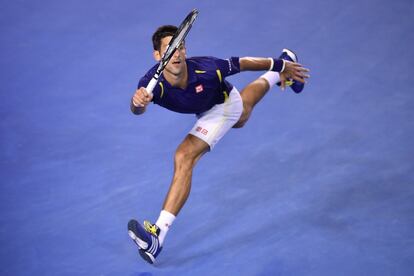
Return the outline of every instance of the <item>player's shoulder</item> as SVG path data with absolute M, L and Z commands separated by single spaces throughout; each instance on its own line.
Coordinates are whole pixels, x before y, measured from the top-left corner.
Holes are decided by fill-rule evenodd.
M 158 66 L 158 64 L 156 64 L 148 70 L 144 75 L 138 76 L 139 81 L 138 84 L 138 88 L 143 86 L 147 86 L 147 85 L 150 81 L 156 72 L 156 70 Z
M 215 57 L 211 56 L 197 56 L 193 57 L 187 58 L 187 64 L 191 65 L 197 68 L 206 70 L 210 69 L 215 70 L 217 67 L 217 62 L 219 59 Z
M 158 67 L 159 63 L 158 63 L 154 65 L 147 71 L 147 74 L 146 72 L 145 77 L 150 78 L 152 78 L 156 71 Z
M 143 76 L 141 74 L 140 81 L 146 82 L 144 81 L 146 81 L 150 82 L 148 81 L 153 77 L 156 72 L 156 70 L 159 64 L 156 64 L 152 66 Z

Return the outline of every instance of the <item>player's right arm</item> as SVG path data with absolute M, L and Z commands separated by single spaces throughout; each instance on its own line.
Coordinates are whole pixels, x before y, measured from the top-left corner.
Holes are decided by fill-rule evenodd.
M 144 113 L 146 109 L 146 107 L 151 101 L 152 100 L 153 96 L 148 93 L 144 87 L 140 87 L 140 88 L 136 90 L 131 100 L 131 110 L 134 114 L 139 115 Z

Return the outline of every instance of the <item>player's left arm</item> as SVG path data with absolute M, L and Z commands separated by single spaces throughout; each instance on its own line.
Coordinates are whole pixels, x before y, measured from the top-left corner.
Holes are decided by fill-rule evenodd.
M 309 74 L 308 76 L 309 69 L 303 67 L 301 64 L 292 62 L 286 60 L 269 58 L 249 57 L 240 57 L 239 60 L 240 67 L 240 71 L 260 71 L 269 70 L 278 72 L 284 75 L 284 77 L 293 79 L 298 81 L 304 83 L 306 78 L 309 78 Z

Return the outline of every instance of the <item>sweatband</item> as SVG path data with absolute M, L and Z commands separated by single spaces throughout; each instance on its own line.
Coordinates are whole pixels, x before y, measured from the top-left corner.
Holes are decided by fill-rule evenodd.
M 280 73 L 284 71 L 285 67 L 285 63 L 283 59 L 278 59 L 272 58 L 273 62 L 272 66 L 271 71 L 279 72 Z

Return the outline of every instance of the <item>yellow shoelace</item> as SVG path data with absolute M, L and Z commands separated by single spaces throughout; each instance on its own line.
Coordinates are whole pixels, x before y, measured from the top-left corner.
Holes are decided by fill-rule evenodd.
M 144 227 L 146 231 L 151 233 L 152 234 L 157 235 L 156 230 L 157 232 L 157 228 L 155 224 L 154 225 L 149 222 L 150 221 L 144 221 Z

